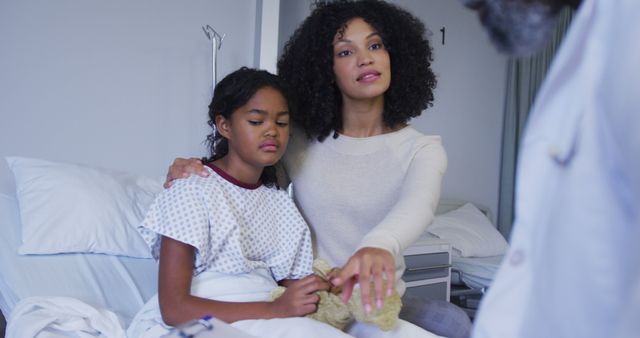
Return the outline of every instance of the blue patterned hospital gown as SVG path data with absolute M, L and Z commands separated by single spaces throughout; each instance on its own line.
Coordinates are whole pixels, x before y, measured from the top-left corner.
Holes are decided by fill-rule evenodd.
M 284 191 L 258 184 L 251 186 L 237 181 L 218 168 L 206 168 L 211 172 L 207 178 L 194 175 L 188 178 L 176 180 L 173 186 L 160 194 L 150 208 L 139 230 L 145 240 L 151 248 L 154 259 L 159 259 L 161 234 L 195 247 L 194 276 L 208 270 L 228 274 L 244 274 L 260 268 L 268 269 L 276 281 L 289 278 L 297 279 L 311 274 L 312 254 L 310 230 L 291 199 Z

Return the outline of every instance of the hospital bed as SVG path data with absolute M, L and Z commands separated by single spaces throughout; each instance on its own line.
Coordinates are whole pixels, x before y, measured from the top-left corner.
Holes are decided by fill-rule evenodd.
M 81 323 L 88 329 L 100 330 L 110 337 L 121 337 L 137 312 L 151 296 L 157 292 L 157 266 L 145 245 L 126 229 L 143 217 L 146 208 L 161 189 L 160 181 L 121 172 L 72 164 L 18 158 L 13 166 L 20 193 L 0 192 L 0 309 L 11 326 L 31 330 L 50 329 L 53 324 L 63 327 L 66 323 L 61 318 L 81 319 Z M 487 287 L 475 283 L 485 280 L 489 283 L 491 276 L 477 276 L 469 266 L 478 270 L 478 262 L 489 262 L 490 258 L 464 258 L 475 252 L 465 252 L 464 241 L 450 236 L 451 221 L 465 222 L 474 219 L 464 212 L 464 205 L 445 202 L 440 205 L 438 217 L 429 228 L 433 236 L 438 236 L 452 243 L 454 253 L 452 261 L 454 273 L 459 270 L 460 282 L 469 290 L 477 290 Z M 460 295 L 453 289 L 451 295 L 453 301 Z M 29 322 L 34 317 L 42 320 Z M 455 250 L 462 254 L 456 257 Z
M 129 336 L 126 331 L 136 314 L 157 291 L 157 265 L 146 244 L 134 229 L 142 219 L 148 207 L 162 188 L 159 180 L 127 173 L 73 164 L 23 158 L 11 158 L 10 164 L 16 179 L 16 193 L 0 192 L 0 310 L 9 322 L 5 332 L 8 338 L 43 337 L 95 337 L 124 338 Z M 207 337 L 249 337 L 226 324 L 212 318 L 206 321 L 213 329 Z
M 459 305 L 473 320 L 483 295 L 489 287 L 501 263 L 508 246 L 507 242 L 491 223 L 491 211 L 486 207 L 457 200 L 441 200 L 434 221 L 427 229 L 427 236 L 437 237 L 450 242 L 452 246 L 451 271 L 451 282 L 450 301 Z
M 0 194 L 0 229 L 2 233 L 0 240 L 0 309 L 8 322 L 12 319 L 10 315 L 19 301 L 34 297 L 48 297 L 55 296 L 76 299 L 97 309 L 108 309 L 116 315 L 121 327 L 126 327 L 138 310 L 156 292 L 157 282 L 157 271 L 155 262 L 151 259 L 144 259 L 97 254 L 74 253 L 51 255 L 21 255 L 17 253 L 20 240 L 20 217 L 17 200 L 14 196 Z M 67 307 L 71 308 L 75 305 L 69 302 Z
M 460 257 L 456 257 L 452 258 L 451 293 L 450 301 L 462 308 L 469 316 L 473 321 L 483 296 L 490 286 L 497 271 L 503 259 L 504 255 L 496 255 L 498 256 L 468 258 Z

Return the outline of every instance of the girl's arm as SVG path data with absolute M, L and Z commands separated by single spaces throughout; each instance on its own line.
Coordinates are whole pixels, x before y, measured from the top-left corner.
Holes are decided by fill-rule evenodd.
M 296 279 L 285 279 L 278 281 L 278 285 L 288 288 L 289 287 L 298 280 Z
M 279 298 L 272 302 L 247 302 L 243 303 L 218 301 L 192 296 L 190 290 L 192 279 L 194 256 L 194 247 L 163 235 L 160 252 L 159 281 L 159 304 L 163 320 L 167 324 L 173 326 L 195 319 L 210 315 L 229 323 L 240 320 L 251 319 L 265 319 L 298 316 L 302 316 L 315 311 L 319 297 L 313 292 L 327 287 L 321 281 L 311 276 L 291 283 L 283 295 Z

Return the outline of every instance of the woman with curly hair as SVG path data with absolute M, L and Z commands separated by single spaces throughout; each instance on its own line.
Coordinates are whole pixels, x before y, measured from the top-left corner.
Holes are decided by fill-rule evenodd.
M 343 268 L 330 281 L 343 288 L 344 301 L 349 298 L 355 284 L 375 283 L 374 302 L 370 302 L 369 288 L 362 288 L 363 306 L 370 310 L 381 305 L 395 287 L 401 295 L 406 289 L 401 277 L 405 269 L 402 252 L 420 237 L 431 222 L 439 200 L 441 183 L 447 164 L 447 158 L 439 136 L 424 135 L 408 125 L 408 121 L 432 105 L 436 79 L 431 69 L 432 51 L 422 22 L 406 11 L 392 4 L 376 0 L 320 2 L 290 38 L 278 63 L 278 72 L 293 93 L 290 108 L 295 129 L 282 164 L 294 187 L 296 204 L 312 229 L 317 256 Z M 462 337 L 469 334 L 470 323 L 463 311 L 446 302 L 438 303 L 432 308 L 423 299 L 418 306 L 421 318 L 409 314 L 406 318 L 433 332 L 451 337 Z M 174 179 L 205 171 L 197 159 L 176 159 L 168 174 L 167 185 Z M 414 337 L 420 329 L 402 320 L 395 337 Z M 355 325 L 349 332 L 358 336 L 376 337 L 366 325 Z M 430 322 L 428 316 L 439 318 Z

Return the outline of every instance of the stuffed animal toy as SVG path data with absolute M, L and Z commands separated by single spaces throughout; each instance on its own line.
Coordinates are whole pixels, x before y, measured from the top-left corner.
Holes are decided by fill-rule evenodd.
M 366 313 L 362 305 L 360 288 L 356 286 L 348 303 L 344 304 L 341 300 L 340 296 L 341 290 L 333 286 L 329 291 L 318 291 L 319 300 L 317 311 L 311 314 L 307 315 L 307 317 L 324 322 L 343 331 L 347 325 L 354 321 L 362 322 L 372 324 L 378 326 L 381 330 L 386 331 L 392 330 L 396 326 L 402 305 L 400 295 L 394 290 L 392 295 L 385 298 L 382 309 L 378 309 L 374 306 L 370 313 Z M 328 263 L 320 259 L 316 259 L 313 264 L 313 272 L 324 279 L 328 279 L 328 274 L 332 270 Z M 282 295 L 287 288 L 279 287 L 272 291 L 272 299 L 276 299 Z M 373 283 L 367 286 L 370 287 L 371 304 L 375 304 L 375 291 Z M 387 286 L 385 281 L 383 289 Z

